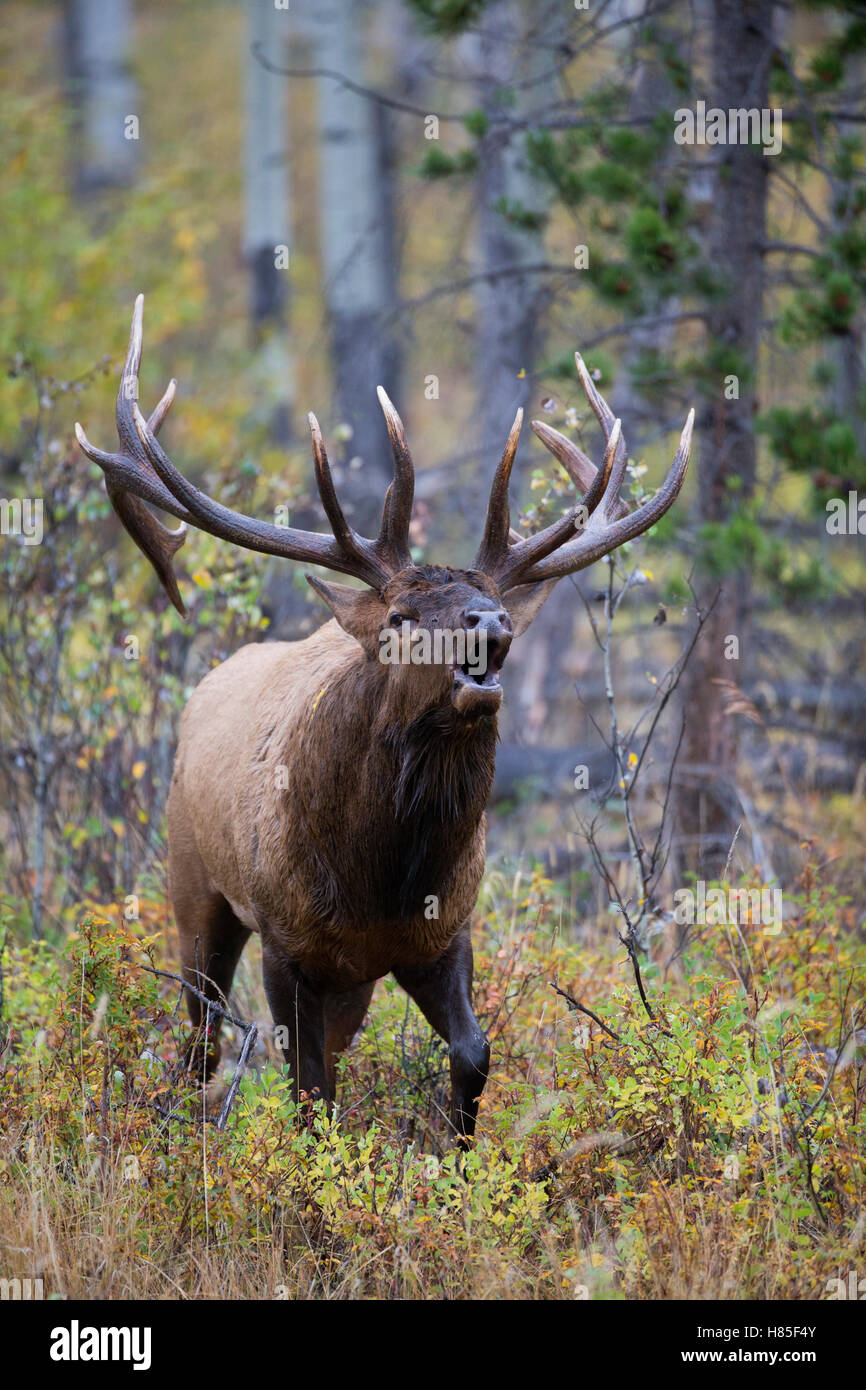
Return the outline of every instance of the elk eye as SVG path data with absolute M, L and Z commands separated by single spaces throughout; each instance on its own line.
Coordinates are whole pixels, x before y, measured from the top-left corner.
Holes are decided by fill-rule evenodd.
M 396 613 L 391 615 L 389 621 L 391 626 L 395 628 L 401 628 L 404 622 L 411 622 L 411 619 L 407 614 Z

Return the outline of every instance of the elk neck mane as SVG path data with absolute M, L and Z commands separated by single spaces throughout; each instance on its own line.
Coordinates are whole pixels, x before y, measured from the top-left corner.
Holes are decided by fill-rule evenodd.
M 390 917 L 423 909 L 425 897 L 450 881 L 477 838 L 494 777 L 497 734 L 496 717 L 460 718 L 449 702 L 433 703 L 419 711 L 401 711 L 389 696 L 386 670 L 359 654 L 323 692 L 304 750 L 304 762 L 317 768 L 315 792 L 328 798 L 308 807 L 307 829 L 318 870 L 318 899 L 323 908 L 348 918 Z M 356 840 L 328 833 L 335 821 L 357 815 L 364 831 Z M 339 843 L 345 848 L 339 859 L 329 848 Z M 357 853 L 345 855 L 346 843 L 358 844 Z
M 381 734 L 381 744 L 393 758 L 396 774 L 393 797 L 395 819 L 399 824 L 414 819 L 441 824 L 479 823 L 493 782 L 497 733 L 495 717 L 461 721 L 450 706 L 433 705 L 407 724 L 391 723 Z

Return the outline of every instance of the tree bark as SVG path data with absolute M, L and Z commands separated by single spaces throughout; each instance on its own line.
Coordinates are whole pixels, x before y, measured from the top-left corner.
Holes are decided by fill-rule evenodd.
M 740 362 L 738 399 L 725 399 L 724 382 L 720 379 L 715 397 L 701 413 L 698 430 L 698 509 L 700 522 L 727 523 L 754 494 L 757 452 L 753 418 L 758 407 L 756 385 L 764 287 L 762 244 L 765 238 L 769 161 L 758 146 L 727 144 L 714 147 L 716 165 L 707 244 L 709 263 L 724 284 L 724 294 L 709 304 L 708 342 L 735 351 Z M 682 688 L 687 725 L 681 758 L 678 797 L 679 830 L 685 841 L 682 862 L 706 878 L 722 872 L 737 822 L 736 801 L 725 789 L 736 776 L 736 722 L 725 715 L 721 680 L 742 684 L 749 668 L 749 615 L 750 571 L 745 567 L 725 577 L 720 597 L 688 666 Z M 713 0 L 711 7 L 711 71 L 707 106 L 722 108 L 767 108 L 775 5 L 759 0 Z M 698 577 L 698 600 L 706 606 L 719 584 Z M 727 638 L 738 639 L 739 659 L 726 659 Z
M 681 307 L 679 296 L 661 291 L 654 285 L 647 285 L 641 317 L 653 321 L 647 326 L 638 324 L 628 333 L 616 377 L 614 410 L 622 419 L 630 454 L 640 458 L 648 430 L 665 418 L 664 401 L 654 406 L 637 387 L 634 374 L 644 353 L 655 351 L 663 354 L 672 347 L 677 329 L 674 317 Z M 665 56 L 665 45 L 682 52 L 686 45 L 688 16 L 676 9 L 669 15 L 655 15 L 656 0 L 644 0 L 642 10 L 634 16 L 633 24 L 621 30 L 619 36 L 623 59 L 627 61 L 636 37 L 640 37 L 644 25 L 652 25 L 653 43 L 643 45 L 629 100 L 628 115 L 633 120 L 656 120 L 669 115 L 680 103 L 680 95 Z M 667 167 L 681 152 L 670 142 L 658 168 L 658 179 L 663 179 Z M 701 191 L 696 188 L 702 175 L 693 175 L 689 181 L 690 196 Z M 611 22 L 627 15 L 611 14 Z M 695 15 L 691 22 L 700 24 L 700 15 Z
M 541 276 L 517 272 L 506 279 L 478 282 L 477 348 L 480 434 L 476 501 L 482 502 L 518 406 L 528 406 L 548 286 Z M 480 107 L 490 119 L 502 110 L 503 101 L 515 116 L 544 104 L 545 82 L 552 67 L 551 27 L 563 23 L 561 7 L 556 8 L 559 19 L 520 0 L 501 0 L 488 8 L 474 49 Z M 495 137 L 483 143 L 478 175 L 479 210 L 478 239 L 480 264 L 485 271 L 544 262 L 544 226 L 521 222 L 520 212 L 545 214 L 551 194 L 530 173 L 524 151 L 524 135 Z
M 853 431 L 858 452 L 866 456 L 866 414 L 863 407 L 866 366 L 864 359 L 864 312 L 862 306 L 854 317 L 847 331 L 839 337 L 834 350 L 836 373 L 833 396 L 835 409 L 841 419 L 849 422 Z M 854 55 L 849 63 L 848 89 L 845 95 L 845 106 L 856 112 L 866 77 L 866 59 L 861 55 Z M 846 220 L 838 211 L 842 201 L 832 195 L 830 204 L 834 236 L 844 229 L 840 224 Z M 856 138 L 860 135 L 857 123 L 844 121 L 839 123 L 839 136 Z

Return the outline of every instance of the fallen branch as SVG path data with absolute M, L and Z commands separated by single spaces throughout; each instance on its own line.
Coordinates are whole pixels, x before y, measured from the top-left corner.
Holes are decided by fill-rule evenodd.
M 234 1074 L 227 1094 L 222 1104 L 216 1124 L 217 1130 L 224 1130 L 230 1112 L 249 1058 L 258 1036 L 257 1026 L 252 1022 L 248 1028 Z

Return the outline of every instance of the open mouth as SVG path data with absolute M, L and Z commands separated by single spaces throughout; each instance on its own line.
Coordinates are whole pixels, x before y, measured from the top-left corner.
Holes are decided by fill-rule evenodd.
M 500 671 L 489 664 L 486 672 L 478 672 L 474 663 L 466 663 L 461 666 L 455 666 L 453 670 L 453 678 L 455 686 L 474 687 L 484 690 L 492 690 L 501 689 Z
M 481 663 L 477 661 L 455 664 L 453 671 L 452 700 L 459 713 L 495 713 L 501 703 L 502 693 L 500 675 L 507 651 L 488 644 L 485 669 L 480 669 Z

